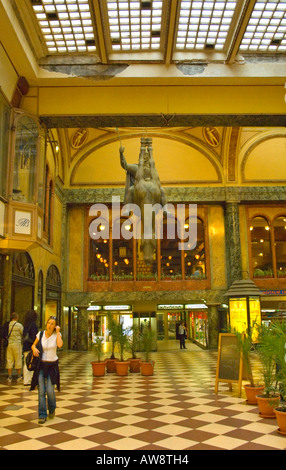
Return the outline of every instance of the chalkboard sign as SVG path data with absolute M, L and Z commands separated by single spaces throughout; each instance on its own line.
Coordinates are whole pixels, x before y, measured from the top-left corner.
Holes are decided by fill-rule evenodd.
M 218 388 L 219 382 L 229 383 L 230 390 L 232 387 L 232 383 L 238 383 L 238 392 L 239 398 L 241 395 L 242 380 L 243 370 L 243 362 L 241 354 L 238 347 L 238 340 L 236 336 L 232 334 L 219 334 L 219 343 L 218 358 L 217 367 L 216 382 L 215 393 L 218 393 Z

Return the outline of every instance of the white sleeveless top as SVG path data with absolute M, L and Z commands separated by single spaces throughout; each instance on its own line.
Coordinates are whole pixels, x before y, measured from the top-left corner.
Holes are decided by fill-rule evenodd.
M 43 350 L 42 361 L 51 362 L 55 362 L 58 360 L 57 351 L 57 333 L 55 332 L 49 337 L 50 338 L 46 337 L 46 332 L 44 332 L 42 339 L 42 344 Z M 37 338 L 40 339 L 40 331 L 37 335 Z

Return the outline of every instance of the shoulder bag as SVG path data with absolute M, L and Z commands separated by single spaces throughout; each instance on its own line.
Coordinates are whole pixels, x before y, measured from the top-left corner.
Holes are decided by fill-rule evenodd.
M 41 359 L 41 355 L 37 357 L 33 355 L 33 351 L 31 350 L 28 354 L 26 358 L 26 366 L 28 370 L 29 371 L 31 372 L 36 370 L 38 366 Z M 44 331 L 43 330 L 40 334 L 39 342 L 41 341 L 44 333 Z

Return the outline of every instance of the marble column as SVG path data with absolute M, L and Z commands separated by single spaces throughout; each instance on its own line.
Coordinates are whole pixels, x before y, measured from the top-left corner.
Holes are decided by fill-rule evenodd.
M 78 309 L 77 318 L 77 335 L 76 350 L 81 351 L 87 351 L 88 349 L 88 306 L 78 306 L 77 309 Z
M 226 262 L 227 272 L 228 286 L 230 287 L 233 282 L 242 278 L 242 260 L 241 247 L 240 234 L 239 211 L 239 206 L 238 202 L 226 202 L 225 209 L 225 222 L 226 244 Z
M 208 345 L 209 349 L 213 349 L 216 350 L 218 349 L 219 331 L 219 324 L 218 307 L 221 305 L 218 303 L 207 303 L 208 309 L 208 326 L 209 338 L 208 336 L 209 343 Z

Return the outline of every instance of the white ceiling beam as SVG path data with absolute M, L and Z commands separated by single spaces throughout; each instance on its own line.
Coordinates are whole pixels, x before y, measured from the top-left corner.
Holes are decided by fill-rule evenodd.
M 103 18 L 100 6 L 100 4 L 99 0 L 92 0 L 93 7 L 94 11 L 96 29 L 96 33 L 98 40 L 99 53 L 101 60 L 102 64 L 108 64 L 108 61 L 109 63 L 107 51 L 104 33 L 104 27 Z
M 168 29 L 166 33 L 167 35 L 166 43 L 165 62 L 166 65 L 170 65 L 172 61 L 174 42 L 176 39 L 176 29 L 177 13 L 179 5 L 179 0 L 170 0 Z
M 227 54 L 226 63 L 230 64 L 234 62 L 239 50 L 240 45 L 249 22 L 251 15 L 256 3 L 256 0 L 246 0 L 243 5 L 241 11 L 240 15 L 236 24 L 236 26 L 233 32 L 232 39 Z

